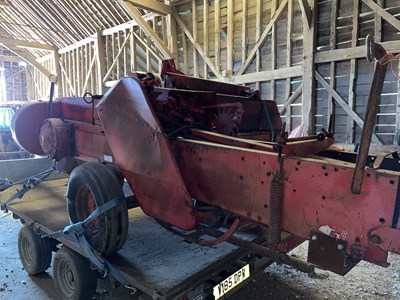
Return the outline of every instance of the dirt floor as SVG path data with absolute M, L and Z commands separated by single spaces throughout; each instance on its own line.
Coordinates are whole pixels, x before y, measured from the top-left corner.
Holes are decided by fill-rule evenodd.
M 389 255 L 390 267 L 385 269 L 368 263 L 362 262 L 344 277 L 325 271 L 318 271 L 318 278 L 311 278 L 287 266 L 278 266 L 274 264 L 268 267 L 265 272 L 250 279 L 246 285 L 230 298 L 239 300 L 256 299 L 276 299 L 280 300 L 287 299 L 400 299 L 400 255 Z M 13 220 L 11 214 L 0 213 L 0 299 L 28 299 L 32 300 L 41 299 L 58 299 L 57 293 L 54 287 L 51 269 L 40 276 L 30 277 L 23 269 L 18 257 L 17 242 L 17 236 L 21 223 L 17 220 Z M 97 293 L 93 299 L 104 300 L 126 299 L 131 298 L 130 291 L 122 287 L 114 290 L 103 282 L 99 281 Z M 308 247 L 304 244 L 292 251 L 293 255 L 305 258 Z

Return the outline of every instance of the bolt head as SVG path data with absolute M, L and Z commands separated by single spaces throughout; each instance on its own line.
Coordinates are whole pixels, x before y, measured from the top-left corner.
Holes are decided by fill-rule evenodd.
M 341 244 L 338 244 L 337 247 L 338 250 L 343 250 L 344 248 L 345 247 Z
M 315 241 L 316 240 L 318 239 L 316 235 L 312 235 L 311 239 Z

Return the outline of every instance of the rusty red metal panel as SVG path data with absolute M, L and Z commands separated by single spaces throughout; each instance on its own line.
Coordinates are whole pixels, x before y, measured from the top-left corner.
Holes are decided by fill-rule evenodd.
M 192 199 L 186 189 L 167 138 L 164 134 L 160 124 L 151 107 L 144 90 L 139 81 L 134 78 L 124 78 L 105 94 L 98 106 L 99 114 L 108 140 L 117 163 L 133 190 L 144 212 L 156 218 L 184 229 L 193 229 L 197 224 L 198 218 L 194 211 Z
M 268 224 L 269 222 L 268 210 L 270 193 L 269 188 L 272 178 L 277 169 L 277 153 L 272 153 L 266 156 L 266 152 L 235 147 L 200 141 L 194 141 L 178 139 L 171 142 L 175 149 L 178 163 L 183 177 L 190 194 L 195 198 L 199 200 L 261 223 Z
M 328 235 L 333 235 L 349 244 L 349 255 L 353 245 L 366 250 L 359 253 L 360 257 L 379 264 L 386 254 L 378 249 L 370 243 L 369 231 L 383 227 L 390 227 L 395 205 L 397 189 L 399 182 L 398 176 L 389 172 L 374 170 L 365 173 L 363 189 L 359 196 L 351 193 L 351 180 L 354 164 L 284 156 L 283 209 L 283 230 L 303 238 L 309 238 L 311 230 L 317 230 Z M 269 185 L 275 172 L 278 171 L 277 154 L 220 145 L 206 142 L 182 140 L 178 139 L 173 143 L 184 180 L 191 195 L 197 199 L 264 224 L 269 224 L 268 214 L 270 193 Z M 384 241 L 392 239 L 398 232 L 390 233 Z
M 102 126 L 93 125 L 89 124 L 72 122 L 74 126 L 75 151 L 79 157 L 87 161 L 104 162 L 114 162 L 114 160 L 111 149 L 109 145 L 103 130 Z
M 71 120 L 79 121 L 89 123 L 93 123 L 93 116 L 94 108 L 91 103 L 87 103 L 81 98 L 74 97 L 72 98 L 61 98 L 61 109 L 63 118 Z
M 48 116 L 48 102 L 35 102 L 26 105 L 19 109 L 18 109 L 13 118 L 12 125 L 11 129 L 13 134 L 14 140 L 24 149 L 34 154 L 41 155 L 45 155 L 40 144 L 39 140 L 40 129 L 43 122 Z M 53 102 L 52 117 L 61 117 L 60 102 Z
M 354 165 L 347 163 L 335 163 L 316 160 L 297 158 L 289 158 L 284 161 L 285 175 L 284 194 L 285 228 L 289 231 L 302 236 L 306 234 L 313 228 L 326 231 L 352 243 L 358 238 L 363 246 L 367 247 L 369 243 L 368 238 L 368 230 L 384 226 L 390 226 L 393 215 L 399 181 L 398 176 L 382 171 L 370 169 L 364 176 L 365 184 L 359 196 L 351 193 L 351 181 Z M 293 208 L 297 209 L 297 214 L 290 215 Z

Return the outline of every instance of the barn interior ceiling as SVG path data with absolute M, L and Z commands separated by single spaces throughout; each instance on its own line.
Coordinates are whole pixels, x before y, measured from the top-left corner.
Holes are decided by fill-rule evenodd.
M 157 72 L 162 60 L 173 57 L 182 71 L 192 76 L 248 85 L 260 91 L 263 99 L 275 99 L 289 131 L 303 123 L 307 132 L 311 133 L 327 127 L 332 116 L 335 135 L 339 142 L 356 143 L 361 132 L 374 66 L 365 59 L 365 38 L 369 33 L 391 53 L 400 53 L 400 0 L 221 0 L 184 0 L 168 1 L 146 0 L 0 0 L 0 67 L 10 70 L 6 75 L 8 90 L 4 98 L 13 100 L 46 99 L 49 85 L 47 77 L 54 72 L 60 77 L 57 92 L 59 96 L 80 96 L 87 92 L 102 94 L 117 80 L 133 70 Z M 396 77 L 388 71 L 386 78 L 373 141 L 379 144 L 398 144 L 400 139 L 400 84 Z

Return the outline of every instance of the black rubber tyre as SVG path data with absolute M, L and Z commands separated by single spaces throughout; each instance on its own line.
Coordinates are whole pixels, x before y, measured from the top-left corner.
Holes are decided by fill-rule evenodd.
M 56 289 L 59 294 L 61 299 L 66 300 L 91 299 L 96 292 L 97 280 L 97 272 L 90 269 L 90 265 L 88 260 L 82 256 L 64 246 L 56 252 L 53 264 L 53 278 Z
M 18 250 L 21 262 L 24 268 L 29 275 L 36 275 L 42 273 L 49 268 L 51 263 L 52 253 L 52 246 L 51 242 L 49 238 L 41 238 L 33 229 L 33 228 L 25 224 L 20 230 L 18 236 Z
M 107 202 L 124 194 L 121 185 L 114 172 L 110 168 L 98 163 L 86 163 L 77 167 L 71 172 L 66 195 L 70 220 L 74 223 L 85 220 L 96 208 Z M 89 243 L 103 255 L 111 255 L 120 249 L 126 241 L 128 226 L 128 214 L 125 200 L 121 204 L 106 212 L 94 220 L 87 228 L 85 232 L 85 236 Z

